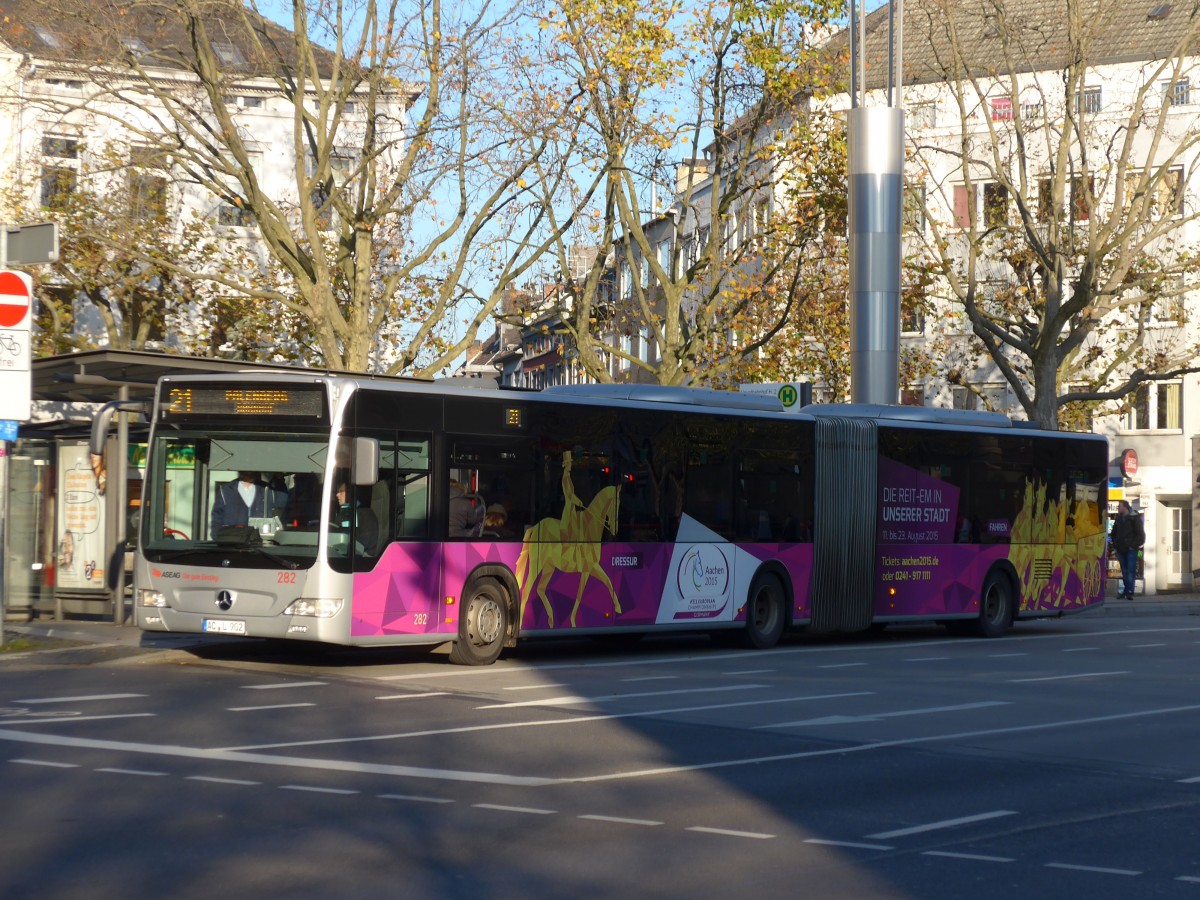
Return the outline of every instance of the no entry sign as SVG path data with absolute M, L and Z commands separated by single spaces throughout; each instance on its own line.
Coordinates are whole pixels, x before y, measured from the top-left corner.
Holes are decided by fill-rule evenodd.
M 0 328 L 28 330 L 29 326 L 29 319 L 32 289 L 32 282 L 29 276 L 23 273 L 11 271 L 0 271 Z

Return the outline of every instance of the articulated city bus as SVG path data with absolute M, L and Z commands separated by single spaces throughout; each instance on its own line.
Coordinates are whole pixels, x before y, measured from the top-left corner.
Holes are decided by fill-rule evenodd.
M 450 382 L 411 382 L 283 373 L 163 377 L 154 404 L 134 573 L 136 621 L 145 630 L 239 635 L 360 646 L 451 643 L 451 662 L 486 665 L 523 637 L 700 630 L 762 648 L 773 646 L 785 630 L 856 631 L 887 623 L 935 621 L 956 632 L 998 636 L 1016 619 L 1062 615 L 1102 603 L 1108 446 L 1099 436 L 1041 431 L 998 414 L 866 405 L 810 406 L 798 413 L 783 412 L 774 398 L 711 390 L 621 385 L 567 386 L 536 392 L 473 388 Z

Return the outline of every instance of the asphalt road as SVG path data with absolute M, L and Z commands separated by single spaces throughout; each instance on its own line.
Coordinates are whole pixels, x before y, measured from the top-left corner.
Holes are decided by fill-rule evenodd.
M 747 897 L 1200 897 L 1200 616 L 1091 615 L 1024 625 L 995 641 L 952 639 L 936 628 L 893 629 L 875 638 L 797 638 L 766 652 L 718 650 L 704 639 L 650 640 L 630 651 L 581 642 L 531 644 L 484 670 L 448 666 L 443 651 L 301 653 L 255 641 L 214 641 L 191 649 L 143 647 L 126 635 L 88 646 L 0 658 L 0 779 L 8 809 L 0 856 L 0 892 L 6 897 L 280 896 L 297 897 Z

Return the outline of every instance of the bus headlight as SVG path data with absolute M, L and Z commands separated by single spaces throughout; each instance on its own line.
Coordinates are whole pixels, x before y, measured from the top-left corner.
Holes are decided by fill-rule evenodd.
M 340 599 L 324 598 L 299 598 L 292 603 L 282 612 L 286 615 L 303 616 L 322 618 L 328 618 L 334 616 L 342 609 L 344 601 Z
M 149 589 L 140 589 L 138 601 L 140 606 L 154 608 L 166 608 L 168 605 L 166 594 L 160 591 Z

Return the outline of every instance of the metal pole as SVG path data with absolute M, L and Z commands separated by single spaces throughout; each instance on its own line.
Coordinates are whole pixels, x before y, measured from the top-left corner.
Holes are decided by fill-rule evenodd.
M 0 439 L 0 505 L 3 513 L 0 517 L 0 648 L 4 647 L 5 627 L 8 606 L 9 576 L 9 568 L 6 561 L 10 558 L 8 530 L 6 526 L 10 516 L 9 465 L 9 456 L 10 442 Z
M 114 555 L 114 561 L 117 566 L 114 594 L 114 624 L 121 626 L 125 624 L 125 551 L 128 543 L 127 486 L 128 444 L 128 414 L 123 409 L 118 413 L 117 428 L 117 456 L 110 481 L 110 487 L 115 480 L 115 490 L 111 499 L 117 509 L 116 545 Z M 129 401 L 129 386 L 121 385 L 118 391 L 118 400 Z

